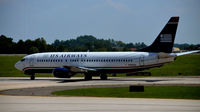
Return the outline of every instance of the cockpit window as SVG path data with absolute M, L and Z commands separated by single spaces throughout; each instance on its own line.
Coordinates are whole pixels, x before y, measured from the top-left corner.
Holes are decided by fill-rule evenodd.
M 25 58 L 24 58 L 20 60 L 22 61 L 21 62 L 25 61 Z

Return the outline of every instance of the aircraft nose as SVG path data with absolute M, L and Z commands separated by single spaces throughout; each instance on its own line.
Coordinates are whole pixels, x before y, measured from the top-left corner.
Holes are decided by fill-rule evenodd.
M 22 68 L 22 63 L 18 61 L 15 65 L 15 68 L 21 71 L 22 71 L 23 67 Z

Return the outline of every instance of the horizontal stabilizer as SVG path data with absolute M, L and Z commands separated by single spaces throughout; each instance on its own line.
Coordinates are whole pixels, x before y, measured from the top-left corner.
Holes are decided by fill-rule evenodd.
M 178 56 L 185 55 L 189 54 L 196 53 L 200 52 L 200 50 L 193 50 L 195 51 L 191 51 L 179 53 L 171 53 L 170 55 Z

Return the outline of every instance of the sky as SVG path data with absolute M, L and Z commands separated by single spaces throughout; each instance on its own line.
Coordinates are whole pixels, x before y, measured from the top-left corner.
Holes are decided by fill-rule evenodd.
M 25 40 L 29 39 L 33 40 L 42 36 L 48 43 L 52 43 L 55 39 L 61 40 L 74 39 L 79 36 L 84 35 L 92 35 L 98 38 L 119 40 L 127 43 L 132 42 L 143 42 L 148 45 L 151 44 L 167 22 L 172 16 L 179 16 L 180 18 L 176 36 L 175 43 L 179 43 L 200 44 L 200 0 L 0 0 L 0 35 L 4 35 L 12 38 L 16 42 L 20 40 L 20 39 Z

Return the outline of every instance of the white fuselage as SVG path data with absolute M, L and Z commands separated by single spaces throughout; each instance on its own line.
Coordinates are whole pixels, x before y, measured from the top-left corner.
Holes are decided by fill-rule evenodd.
M 100 71 L 98 70 L 103 71 L 103 70 L 108 71 L 113 71 L 120 72 L 116 70 L 121 70 L 125 72 L 128 71 L 132 70 L 134 71 L 138 69 L 142 69 L 149 68 L 162 65 L 163 64 L 170 62 L 174 60 L 174 57 L 169 57 L 159 58 L 159 53 L 139 52 L 50 52 L 48 53 L 38 53 L 26 56 L 23 61 L 20 61 L 15 65 L 19 70 L 24 71 L 32 69 L 38 69 L 36 70 L 43 69 L 50 69 L 68 67 L 87 68 L 85 69 L 91 70 L 89 69 Z M 76 71 L 78 72 L 76 73 L 80 72 L 82 71 Z

